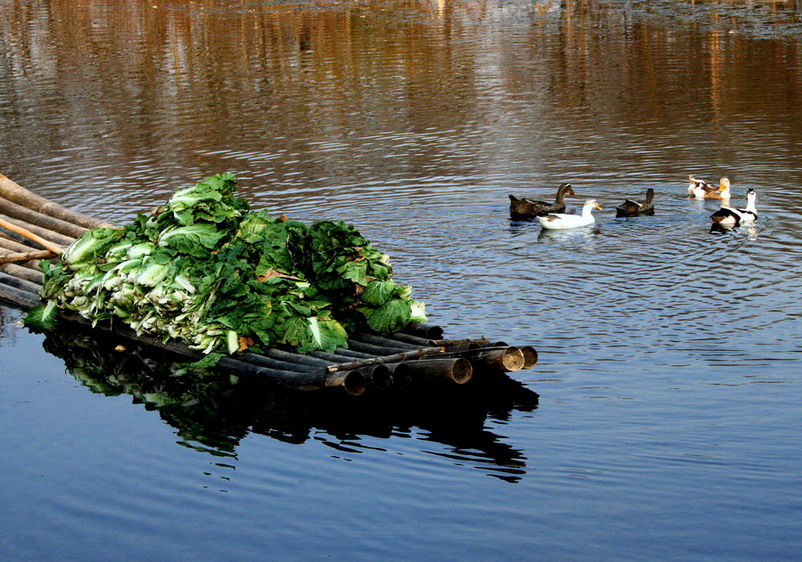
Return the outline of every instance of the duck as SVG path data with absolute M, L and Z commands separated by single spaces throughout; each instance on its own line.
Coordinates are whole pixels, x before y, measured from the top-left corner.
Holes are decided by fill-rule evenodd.
M 697 179 L 689 175 L 690 182 L 696 186 L 692 189 L 689 184 L 689 193 L 697 199 L 729 200 L 731 198 L 730 185 L 730 180 L 725 177 L 720 178 L 719 187 L 717 188 L 704 180 Z
M 699 199 L 703 199 L 705 193 L 718 190 L 715 186 L 705 180 L 696 178 L 692 174 L 689 177 L 689 183 L 688 190 L 689 196 L 694 197 Z
M 745 208 L 741 209 L 735 209 L 728 207 L 723 207 L 714 213 L 710 215 L 713 223 L 723 227 L 736 227 L 744 223 L 749 223 L 754 222 L 757 218 L 756 199 L 757 195 L 754 189 L 749 188 L 747 192 L 747 204 Z
M 652 188 L 648 188 L 645 196 L 645 200 L 639 202 L 627 199 L 620 205 L 616 209 L 616 217 L 626 217 L 642 215 L 654 215 L 654 207 L 653 203 L 654 191 Z
M 719 189 L 711 192 L 705 192 L 704 199 L 726 200 L 727 201 L 731 198 L 730 185 L 730 180 L 723 176 L 720 180 Z
M 582 213 L 578 215 L 561 213 L 555 214 L 549 214 L 545 216 L 539 216 L 538 219 L 544 229 L 557 230 L 568 229 L 586 226 L 595 223 L 595 219 L 592 215 L 592 209 L 603 210 L 595 199 L 589 199 L 584 204 L 582 208 Z
M 535 200 L 528 198 L 518 198 L 511 194 L 509 195 L 510 201 L 510 213 L 512 217 L 517 218 L 533 217 L 546 215 L 550 213 L 559 213 L 564 211 L 566 206 L 564 200 L 567 195 L 576 196 L 572 186 L 568 183 L 564 183 L 559 186 L 557 192 L 555 202 L 551 203 Z

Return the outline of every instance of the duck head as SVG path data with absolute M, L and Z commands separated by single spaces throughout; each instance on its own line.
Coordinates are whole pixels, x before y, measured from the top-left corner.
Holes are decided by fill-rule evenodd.
M 583 209 L 595 209 L 600 211 L 604 210 L 603 209 L 598 203 L 595 199 L 588 199 L 583 206 Z
M 573 189 L 570 183 L 564 183 L 559 186 L 559 187 L 558 191 L 563 194 L 565 195 L 576 196 L 576 194 Z

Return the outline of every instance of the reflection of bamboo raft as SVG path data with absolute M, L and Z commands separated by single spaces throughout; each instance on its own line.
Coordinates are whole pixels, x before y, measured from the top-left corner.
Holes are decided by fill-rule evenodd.
M 298 390 L 309 390 L 338 387 L 353 395 L 360 395 L 369 387 L 377 390 L 438 383 L 464 384 L 483 372 L 511 372 L 533 367 L 537 361 L 537 352 L 531 346 L 517 347 L 482 339 L 447 340 L 442 338 L 442 328 L 429 325 L 412 325 L 403 332 L 384 337 L 373 334 L 356 334 L 348 341 L 348 348 L 339 348 L 333 353 L 315 352 L 305 355 L 282 349 L 270 349 L 265 354 L 246 353 L 223 357 L 217 367 L 235 374 Z M 0 174 L 0 300 L 24 309 L 32 308 L 41 302 L 39 294 L 44 279 L 38 260 L 53 257 L 89 229 L 109 225 L 37 196 Z M 194 360 L 202 359 L 202 355 L 177 342 L 163 342 L 157 338 L 137 334 L 132 330 L 115 326 L 114 331 L 118 335 L 149 344 Z M 90 323 L 75 313 L 61 315 L 64 319 L 85 324 Z

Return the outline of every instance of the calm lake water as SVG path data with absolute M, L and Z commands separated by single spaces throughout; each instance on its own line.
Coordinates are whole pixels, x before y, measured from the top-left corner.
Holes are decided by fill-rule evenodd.
M 5 560 L 532 559 L 792 560 L 802 549 L 802 230 L 802 3 L 754 1 L 317 1 L 0 0 L 0 172 L 37 193 L 117 224 L 163 203 L 172 192 L 223 170 L 238 173 L 240 194 L 253 204 L 300 220 L 341 219 L 354 224 L 394 261 L 396 280 L 409 283 L 448 337 L 482 336 L 537 348 L 541 360 L 534 369 L 513 374 L 510 394 L 494 400 L 465 392 L 400 403 L 334 403 L 233 386 L 224 379 L 201 384 L 145 351 L 120 355 L 108 341 L 83 334 L 34 335 L 18 325 L 23 312 L 0 305 L 0 557 Z M 579 193 L 569 207 L 595 196 L 604 208 L 593 227 L 549 235 L 535 222 L 509 220 L 508 193 L 549 200 L 566 180 Z M 758 192 L 759 221 L 747 228 L 711 233 L 709 216 L 719 205 L 687 199 L 687 175 L 732 179 L 735 205 L 743 205 L 748 187 Z M 614 206 L 653 187 L 657 194 L 655 216 L 616 220 Z

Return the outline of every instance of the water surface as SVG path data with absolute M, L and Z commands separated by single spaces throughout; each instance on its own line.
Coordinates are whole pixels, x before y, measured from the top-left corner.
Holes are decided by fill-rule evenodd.
M 536 559 L 793 559 L 802 545 L 799 430 L 802 270 L 798 219 L 802 198 L 802 20 L 797 2 L 583 1 L 539 2 L 31 2 L 0 0 L 0 172 L 44 197 L 119 224 L 162 203 L 174 191 L 220 171 L 233 171 L 251 204 L 302 220 L 341 219 L 353 223 L 394 261 L 396 280 L 408 283 L 450 337 L 479 336 L 537 347 L 541 362 L 491 400 L 465 392 L 404 403 L 328 403 L 231 386 L 226 379 L 198 382 L 141 349 L 121 357 L 111 342 L 84 334 L 34 335 L 17 325 L 21 312 L 0 307 L 0 450 L 0 554 L 9 559 L 107 559 L 109 551 L 128 559 L 312 559 Z M 594 227 L 549 235 L 535 222 L 509 219 L 508 193 L 549 199 L 565 180 L 581 195 L 603 203 Z M 758 192 L 759 221 L 753 227 L 711 233 L 709 215 L 718 204 L 687 199 L 687 175 L 731 178 L 736 206 L 750 187 Z M 614 206 L 653 187 L 657 193 L 655 217 L 614 219 Z

